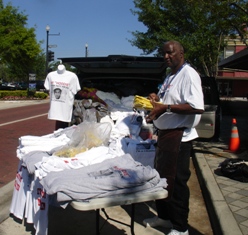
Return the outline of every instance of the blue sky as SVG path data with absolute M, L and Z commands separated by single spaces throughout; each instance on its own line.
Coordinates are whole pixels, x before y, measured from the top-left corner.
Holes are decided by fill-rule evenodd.
M 46 25 L 50 25 L 50 34 L 60 34 L 60 36 L 49 36 L 49 45 L 57 45 L 57 47 L 52 49 L 55 53 L 55 59 L 61 57 L 85 57 L 85 44 L 88 43 L 88 56 L 105 56 L 111 54 L 141 55 L 142 51 L 130 44 L 127 40 L 133 38 L 131 32 L 136 30 L 146 32 L 146 27 L 140 22 L 138 22 L 137 17 L 132 14 L 130 10 L 135 8 L 132 0 L 45 0 L 3 0 L 5 5 L 10 2 L 15 7 L 19 7 L 20 11 L 28 15 L 28 27 L 36 27 L 37 40 L 44 40 L 42 47 L 45 51 L 46 43 Z

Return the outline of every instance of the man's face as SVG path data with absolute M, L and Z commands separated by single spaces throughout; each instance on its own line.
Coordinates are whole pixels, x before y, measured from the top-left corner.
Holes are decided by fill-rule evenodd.
M 59 99 L 61 94 L 61 91 L 59 90 L 55 90 L 54 93 L 56 99 Z
M 167 66 L 171 68 L 176 68 L 181 62 L 183 58 L 183 53 L 181 49 L 175 44 L 168 42 L 169 43 L 165 43 L 163 49 L 164 55 L 164 59 Z

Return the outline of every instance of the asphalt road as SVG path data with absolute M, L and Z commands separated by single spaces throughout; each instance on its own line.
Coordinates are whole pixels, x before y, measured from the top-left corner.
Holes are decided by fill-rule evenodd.
M 54 129 L 55 123 L 47 119 L 47 112 L 49 108 L 49 103 L 46 103 L 24 106 L 20 104 L 8 109 L 1 109 L 1 102 L 0 105 L 0 132 L 1 140 L 0 145 L 1 149 L 0 154 L 0 188 L 14 179 L 16 172 L 18 163 L 18 159 L 16 156 L 16 149 L 18 145 L 18 138 L 25 135 L 35 135 L 39 136 L 52 133 Z M 189 183 L 191 193 L 190 202 L 190 213 L 189 215 L 190 235 L 211 235 L 213 234 L 205 204 L 192 161 L 191 161 L 191 177 Z M 93 234 L 92 229 L 94 229 L 94 216 L 92 219 L 92 213 L 86 214 L 86 218 L 91 218 L 87 227 L 92 230 L 85 230 L 86 226 L 82 226 L 82 215 L 79 216 L 77 212 L 69 209 L 65 210 L 50 210 L 49 218 L 50 224 L 49 231 L 50 229 L 49 235 L 65 234 L 68 235 L 75 235 L 75 228 L 77 232 L 76 234 Z M 26 230 L 23 224 L 16 223 L 13 219 L 9 218 L 0 225 L 0 231 L 2 231 L 4 235 L 13 235 L 17 234 L 22 235 L 27 235 L 31 233 Z M 135 219 L 139 224 L 140 228 L 143 229 L 142 222 L 144 215 L 147 211 L 143 211 L 145 204 L 141 204 L 137 210 Z M 114 209 L 113 216 L 122 215 L 122 208 L 120 207 Z M 129 228 L 124 227 L 121 233 L 114 233 L 117 234 L 129 234 Z M 112 234 L 108 232 L 115 231 L 110 226 L 110 230 L 103 231 L 103 234 Z M 143 234 L 156 234 L 151 232 L 145 233 L 145 229 Z M 129 216 L 124 217 L 129 221 Z M 113 210 L 109 210 L 110 216 Z M 114 222 L 111 226 L 115 226 Z M 152 208 L 155 205 L 151 204 Z
M 15 106 L 14 103 L 0 102 L 0 147 L 0 187 L 5 185 L 14 179 L 17 168 L 18 160 L 16 156 L 16 150 L 19 144 L 18 138 L 25 135 L 34 135 L 39 136 L 48 134 L 54 132 L 55 122 L 47 119 L 47 113 L 49 109 L 49 102 L 35 103 L 28 103 L 28 106 L 23 106 L 23 103 L 18 103 L 17 102 Z M 5 107 L 8 109 L 1 109 L 1 108 Z

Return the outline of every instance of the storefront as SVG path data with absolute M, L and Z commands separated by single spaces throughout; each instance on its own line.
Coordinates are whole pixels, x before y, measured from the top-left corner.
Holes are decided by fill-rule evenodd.
M 241 97 L 246 98 L 248 94 L 248 66 L 247 62 L 248 58 L 248 50 L 246 47 L 245 49 L 223 60 L 219 63 L 219 72 L 217 78 L 216 78 L 221 96 L 234 97 Z

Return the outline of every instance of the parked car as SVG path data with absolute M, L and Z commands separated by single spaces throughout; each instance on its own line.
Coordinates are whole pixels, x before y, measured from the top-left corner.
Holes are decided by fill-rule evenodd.
M 6 82 L 2 82 L 0 85 L 0 90 L 6 90 L 7 89 L 6 86 L 7 88 L 7 83 Z
M 220 127 L 222 116 L 222 111 L 220 103 L 219 93 L 216 81 L 214 77 L 201 77 L 202 82 L 202 86 L 204 97 L 204 104 L 205 110 L 203 114 L 202 115 L 201 120 L 197 127 L 196 127 L 198 134 L 201 138 L 214 140 L 218 140 L 220 135 Z
M 93 57 L 71 58 L 59 58 L 65 63 L 77 68 L 79 80 L 80 80 L 81 87 L 92 87 L 107 92 L 114 92 L 121 97 L 133 95 L 148 96 L 149 93 L 158 91 L 159 85 L 163 82 L 166 71 L 166 66 L 162 57 L 148 57 L 136 56 L 114 55 L 110 55 L 105 57 Z M 221 113 L 218 90 L 214 78 L 202 77 L 202 84 L 205 102 L 205 111 L 202 116 L 202 118 L 197 128 L 198 133 L 200 138 L 212 139 L 213 138 L 218 138 L 220 129 L 220 123 Z
M 28 83 L 26 82 L 19 82 L 18 85 L 18 90 L 26 90 L 28 87 Z
M 37 80 L 36 82 L 35 80 L 36 86 L 36 90 L 39 91 L 44 91 L 45 89 L 44 84 L 44 80 Z
M 13 82 L 4 82 L 3 84 L 2 82 L 0 89 L 3 90 L 16 90 L 17 88 L 17 84 Z
M 37 91 L 41 91 L 45 90 L 44 85 L 44 81 L 42 80 L 37 80 L 35 81 L 23 82 L 19 82 L 18 84 L 18 88 L 16 89 L 21 90 L 27 90 L 28 88 L 31 89 L 36 89 Z

